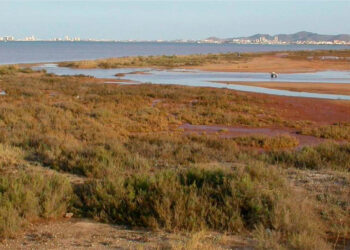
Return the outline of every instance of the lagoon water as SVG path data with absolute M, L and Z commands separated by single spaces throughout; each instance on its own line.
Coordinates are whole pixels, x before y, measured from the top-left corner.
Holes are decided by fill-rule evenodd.
M 49 73 L 53 73 L 59 75 L 86 75 L 98 78 L 111 79 L 108 83 L 113 83 L 113 79 L 125 80 L 125 84 L 149 83 L 154 84 L 181 85 L 186 86 L 224 88 L 241 91 L 260 93 L 284 96 L 302 97 L 328 99 L 350 100 L 350 96 L 344 95 L 311 93 L 272 89 L 252 86 L 240 85 L 239 82 L 269 82 L 273 81 L 284 82 L 293 82 L 320 83 L 339 84 L 341 83 L 350 84 L 350 71 L 329 71 L 306 73 L 280 74 L 277 79 L 271 79 L 269 73 L 258 73 L 226 72 L 210 72 L 195 70 L 184 70 L 178 69 L 174 70 L 140 69 L 131 68 L 115 69 L 74 69 L 63 67 L 59 67 L 54 64 L 45 64 L 33 68 L 37 70 L 44 69 Z M 117 74 L 125 74 L 119 77 L 115 76 Z M 230 85 L 222 82 L 232 82 Z
M 165 42 L 163 43 L 149 42 L 59 42 L 0 42 L 0 64 L 36 63 L 43 62 L 53 62 L 83 60 L 115 57 L 136 56 L 159 55 L 177 55 L 200 54 L 216 53 L 239 52 L 285 51 L 288 50 L 292 51 L 301 50 L 333 50 L 350 49 L 350 46 L 342 45 L 251 45 L 229 44 L 209 44 L 187 43 L 177 43 Z
M 255 45 L 221 44 L 178 43 L 132 42 L 125 43 L 121 42 L 0 42 L 0 64 L 38 63 L 45 62 L 53 62 L 83 60 L 114 57 L 160 55 L 177 55 L 240 52 L 288 51 L 305 50 L 332 50 L 349 49 L 350 46 L 332 45 Z M 271 81 L 269 74 L 259 73 L 233 73 L 190 71 L 140 69 L 140 71 L 149 71 L 148 74 L 127 74 L 118 80 L 132 81 L 139 83 L 170 84 L 175 84 L 187 86 L 196 86 L 222 88 L 261 93 L 278 95 L 350 100 L 350 96 L 309 93 L 297 92 L 254 87 L 235 84 L 226 84 L 221 82 L 229 81 L 232 82 L 255 81 Z M 332 83 L 350 83 L 350 72 L 336 72 L 328 71 L 323 72 L 296 74 L 281 74 L 277 80 L 280 82 L 311 82 Z M 120 73 L 129 73 L 138 69 L 111 69 L 109 70 L 101 69 L 82 70 L 56 67 L 56 65 L 44 65 L 37 68 L 45 69 L 50 73 L 61 75 L 73 75 L 80 74 L 89 75 L 100 78 L 116 79 L 115 74 Z

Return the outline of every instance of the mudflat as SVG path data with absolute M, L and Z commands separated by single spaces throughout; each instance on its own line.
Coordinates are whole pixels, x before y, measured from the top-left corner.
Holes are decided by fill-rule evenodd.
M 223 82 L 229 84 L 236 84 L 243 85 L 260 87 L 274 89 L 286 90 L 300 92 L 308 92 L 326 94 L 331 94 L 350 95 L 350 84 L 346 84 L 320 83 L 304 83 L 296 82 L 292 83 L 288 82 L 289 83 L 283 82 Z
M 267 72 L 290 73 L 297 73 L 310 72 L 330 70 L 350 70 L 350 61 L 338 60 L 310 60 L 302 58 L 298 59 L 291 59 L 287 57 L 282 57 L 277 53 L 273 55 L 263 55 L 259 57 L 255 57 L 245 61 L 239 61 L 231 63 L 206 64 L 198 66 L 187 66 L 184 68 L 191 69 L 195 69 L 207 71 L 230 72 Z

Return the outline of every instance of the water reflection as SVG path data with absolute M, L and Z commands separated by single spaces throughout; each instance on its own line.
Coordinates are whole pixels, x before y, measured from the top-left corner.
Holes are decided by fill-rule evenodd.
M 274 81 L 281 82 L 294 82 L 315 83 L 350 84 L 350 72 L 344 71 L 327 71 L 307 73 L 279 74 L 278 79 L 271 79 L 269 73 L 254 73 L 232 72 L 208 72 L 196 70 L 185 70 L 180 69 L 172 70 L 159 70 L 147 68 L 98 69 L 74 69 L 62 67 L 58 67 L 52 64 L 45 65 L 34 67 L 34 69 L 44 69 L 49 73 L 53 73 L 59 75 L 79 75 L 79 74 L 92 76 L 98 78 L 117 79 L 129 84 L 130 82 L 160 84 L 176 85 L 219 88 L 225 88 L 234 90 L 251 92 L 285 96 L 302 97 L 328 99 L 350 100 L 350 96 L 344 95 L 311 93 L 307 92 L 299 92 L 284 90 L 271 89 L 260 87 L 239 85 L 239 82 L 270 82 Z M 221 82 L 237 82 L 237 84 L 226 84 Z M 113 84 L 113 81 L 108 82 Z

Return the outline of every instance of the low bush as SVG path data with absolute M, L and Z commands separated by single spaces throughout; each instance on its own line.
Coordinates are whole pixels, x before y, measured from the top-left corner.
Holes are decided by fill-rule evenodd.
M 173 134 L 169 133 L 167 134 L 141 136 L 131 136 L 126 144 L 126 148 L 133 154 L 137 154 L 148 160 L 152 166 L 160 168 L 169 167 L 175 167 L 186 166 L 190 164 L 216 162 L 232 162 L 236 160 L 239 150 L 235 142 L 231 140 L 224 140 L 217 137 L 211 137 L 203 135 L 192 135 L 184 136 L 180 134 Z
M 94 217 L 104 222 L 121 223 L 136 226 L 144 226 L 154 228 L 161 228 L 169 230 L 200 230 L 205 228 L 229 231 L 239 231 L 246 227 L 253 228 L 258 222 L 271 226 L 271 213 L 276 203 L 283 195 L 276 191 L 271 192 L 271 188 L 283 185 L 283 181 L 276 176 L 266 177 L 267 172 L 252 168 L 248 168 L 241 172 L 228 173 L 223 170 L 205 170 L 191 169 L 179 172 L 169 171 L 162 172 L 155 175 L 134 175 L 130 177 L 116 177 L 106 178 L 102 181 L 92 181 L 81 187 L 77 192 L 81 202 L 79 207 L 83 216 Z
M 19 71 L 19 67 L 16 65 L 6 65 L 4 66 L 0 66 L 0 76 L 3 75 L 12 75 L 18 72 Z
M 306 127 L 302 129 L 300 133 L 306 135 L 310 135 L 322 138 L 340 140 L 346 140 L 350 141 L 350 124 L 344 123 L 340 123 L 338 124 L 337 124 L 325 126 L 313 128 L 313 127 L 310 128 Z
M 140 157 L 136 154 L 131 154 L 119 141 L 106 141 L 102 143 L 97 142 L 85 143 L 68 136 L 43 135 L 39 136 L 37 135 L 34 137 L 29 137 L 29 140 L 24 143 L 28 153 L 27 159 L 33 161 L 41 163 L 44 166 L 57 170 L 90 177 L 100 178 L 116 171 L 135 170 L 145 170 L 149 168 L 147 160 Z
M 300 150 L 296 151 L 285 151 L 273 152 L 263 156 L 268 162 L 275 164 L 280 164 L 303 169 L 311 169 L 315 170 L 324 169 L 329 169 L 346 171 L 350 171 L 350 144 L 324 143 L 314 147 L 305 147 Z
M 284 135 L 272 136 L 256 135 L 258 136 L 245 136 L 239 137 L 232 139 L 240 146 L 253 147 L 262 148 L 268 150 L 276 150 L 289 148 L 293 148 L 297 146 L 298 146 L 299 142 L 296 138 L 288 135 Z
M 312 204 L 304 200 L 303 196 L 299 196 L 289 188 L 281 172 L 276 168 L 271 167 L 267 168 L 260 164 L 255 164 L 249 167 L 243 167 L 230 170 L 226 168 L 206 169 L 193 168 L 181 171 L 167 171 L 152 175 L 133 175 L 129 177 L 114 176 L 108 177 L 101 181 L 91 181 L 82 186 L 77 187 L 76 192 L 79 198 L 75 205 L 81 216 L 91 217 L 104 222 L 124 224 L 134 226 L 142 226 L 155 229 L 163 229 L 169 231 L 189 231 L 212 230 L 231 232 L 243 232 L 247 230 L 251 231 L 258 227 L 277 232 L 279 236 L 278 243 L 293 246 L 293 239 L 299 235 L 305 235 L 309 238 L 318 239 L 319 243 L 325 244 L 319 226 L 319 221 L 314 212 L 314 208 Z
M 178 56 L 174 55 L 170 56 L 162 55 L 164 56 L 146 56 L 115 58 L 102 59 L 87 61 L 67 62 L 63 62 L 58 65 L 63 67 L 82 68 L 109 68 L 132 67 L 167 67 L 171 68 L 175 67 L 192 66 L 197 66 L 211 63 L 211 64 L 236 62 L 242 60 L 246 60 L 254 56 L 259 56 L 257 55 L 247 54 L 228 53 L 224 54 L 214 54 L 202 55 L 198 54 L 196 55 Z
M 72 196 L 72 190 L 70 184 L 64 179 L 57 176 L 41 176 L 32 174 L 18 173 L 15 175 L 4 175 L 0 176 L 0 238 L 13 235 L 17 230 L 21 229 L 26 222 L 35 220 L 38 218 L 57 218 L 63 216 L 71 202 Z

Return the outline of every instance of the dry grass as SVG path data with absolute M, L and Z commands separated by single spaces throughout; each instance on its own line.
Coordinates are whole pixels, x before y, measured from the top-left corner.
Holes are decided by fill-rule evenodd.
M 271 240 L 262 231 L 266 231 L 268 235 L 273 235 L 275 243 L 282 246 L 288 246 L 298 249 L 304 246 L 308 249 L 321 246 L 324 250 L 328 245 L 322 238 L 324 237 L 322 221 L 317 215 L 314 203 L 288 187 L 282 173 L 276 168 L 256 164 L 231 170 L 224 168 L 207 170 L 193 169 L 177 172 L 166 172 L 157 174 L 153 176 L 148 175 L 134 176 L 126 178 L 117 177 L 110 177 L 100 182 L 94 182 L 88 183 L 77 191 L 80 199 L 78 204 L 84 204 L 80 209 L 85 216 L 97 218 L 103 221 L 148 227 L 172 231 L 184 230 L 189 231 L 214 230 L 238 233 L 256 229 L 256 237 L 261 244 L 271 244 Z
M 269 162 L 275 164 L 284 165 L 300 169 L 309 169 L 313 170 L 330 169 L 342 171 L 349 172 L 350 168 L 350 144 L 324 143 L 314 147 L 305 147 L 298 151 L 288 151 L 272 152 L 267 155 L 262 157 Z
M 57 176 L 54 176 L 47 178 L 37 175 L 30 175 L 23 173 L 18 173 L 15 175 L 6 175 L 0 177 L 0 238 L 14 235 L 16 231 L 24 226 L 29 221 L 33 221 L 39 218 L 58 218 L 63 216 L 71 200 L 72 191 L 69 183 L 65 180 Z
M 286 136 L 268 137 L 221 138 L 217 135 L 186 135 L 176 128 L 182 123 L 255 127 L 300 127 L 311 122 L 283 119 L 275 108 L 262 109 L 271 101 L 242 93 L 225 90 L 146 85 L 136 86 L 122 86 L 97 84 L 95 79 L 86 77 L 60 77 L 27 71 L 15 68 L 4 68 L 1 78 L 2 87 L 9 94 L 1 97 L 0 110 L 0 169 L 3 174 L 0 180 L 0 231 L 3 237 L 11 235 L 25 223 L 36 218 L 59 218 L 73 203 L 74 214 L 108 222 L 147 227 L 160 230 L 194 232 L 206 230 L 253 235 L 257 245 L 264 248 L 327 249 L 329 244 L 325 241 L 340 232 L 343 238 L 348 237 L 344 226 L 337 231 L 335 226 L 329 227 L 331 219 L 347 218 L 346 205 L 332 206 L 333 201 L 346 202 L 346 188 L 338 195 L 324 192 L 328 197 L 314 196 L 303 186 L 301 191 L 290 185 L 284 167 L 319 170 L 331 169 L 340 173 L 348 173 L 350 158 L 349 144 L 330 144 L 304 148 L 298 151 L 287 150 L 298 144 L 294 139 Z M 61 172 L 87 176 L 91 180 L 73 186 L 64 178 L 55 176 L 47 177 L 27 173 L 26 166 L 33 163 Z M 199 236 L 195 235 L 183 247 L 200 248 Z M 16 172 L 6 173 L 8 168 L 25 169 L 20 173 Z M 321 208 L 328 213 L 327 217 L 319 213 Z M 269 149 L 261 152 L 250 148 Z M 336 138 L 339 132 L 328 135 Z M 155 100 L 162 100 L 153 106 Z
M 298 139 L 289 135 L 279 135 L 271 137 L 262 135 L 258 135 L 254 136 L 247 136 L 234 138 L 234 140 L 238 145 L 242 146 L 258 148 L 262 148 L 268 150 L 278 150 L 282 149 L 295 148 L 299 143 Z
M 234 63 L 236 62 L 248 60 L 253 57 L 260 55 L 256 54 L 248 54 L 240 55 L 237 53 L 227 53 L 225 54 L 211 54 L 205 55 L 197 54 L 199 55 L 177 56 L 176 55 L 170 56 L 165 56 L 132 57 L 114 58 L 93 60 L 87 61 L 67 62 L 63 62 L 58 65 L 64 67 L 81 68 L 111 68 L 134 67 L 164 67 L 169 68 L 191 66 L 198 66 L 206 64 Z
M 338 123 L 340 124 L 335 124 L 321 127 L 311 128 L 306 127 L 301 130 L 300 134 L 310 135 L 322 138 L 340 140 L 345 140 L 350 141 L 350 124 L 346 123 Z

